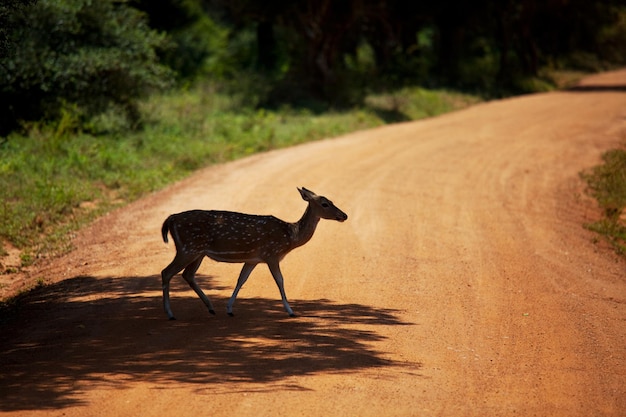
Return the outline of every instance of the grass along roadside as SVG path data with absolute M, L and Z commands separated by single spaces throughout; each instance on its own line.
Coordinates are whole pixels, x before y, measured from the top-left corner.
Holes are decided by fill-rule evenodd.
M 121 124 L 114 114 L 107 114 L 93 121 L 92 133 L 77 131 L 75 117 L 70 108 L 57 125 L 32 125 L 27 128 L 27 134 L 13 134 L 0 143 L 0 275 L 14 273 L 42 258 L 57 256 L 71 249 L 71 237 L 75 231 L 99 215 L 185 177 L 199 168 L 265 151 L 398 121 L 413 120 L 459 109 L 480 101 L 477 97 L 457 93 L 410 88 L 393 93 L 368 97 L 365 107 L 344 111 L 330 111 L 317 114 L 305 109 L 256 110 L 247 105 L 243 100 L 220 94 L 205 85 L 152 98 L 141 107 L 147 124 L 140 132 L 129 132 L 119 128 Z
M 598 233 L 606 238 L 613 246 L 619 254 L 626 256 L 626 147 L 610 150 L 602 155 L 603 163 L 581 173 L 581 177 L 587 182 L 589 194 L 596 199 L 603 212 L 603 217 L 599 220 L 586 225 L 587 228 Z

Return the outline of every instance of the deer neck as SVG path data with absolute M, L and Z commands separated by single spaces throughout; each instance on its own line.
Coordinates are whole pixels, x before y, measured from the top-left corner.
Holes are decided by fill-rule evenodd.
M 292 236 L 293 246 L 296 247 L 303 245 L 311 239 L 320 220 L 318 216 L 313 213 L 313 211 L 309 205 L 301 218 L 298 222 L 292 224 L 292 228 L 293 234 Z

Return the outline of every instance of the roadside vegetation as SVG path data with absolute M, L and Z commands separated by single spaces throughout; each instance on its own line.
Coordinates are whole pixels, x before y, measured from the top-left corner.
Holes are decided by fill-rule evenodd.
M 580 174 L 588 185 L 588 191 L 597 201 L 603 213 L 603 217 L 599 220 L 585 226 L 605 237 L 615 248 L 619 254 L 626 256 L 626 147 L 606 152 L 602 157 L 603 163 Z
M 458 109 L 487 99 L 565 87 L 582 74 L 626 65 L 626 7 L 620 1 L 592 2 L 581 0 L 541 4 L 526 0 L 441 1 L 435 4 L 395 0 L 347 2 L 338 5 L 328 1 L 170 0 L 7 0 L 0 3 L 0 274 L 13 272 L 40 259 L 68 251 L 73 231 L 97 216 L 184 177 L 202 167 L 256 153 L 384 124 L 419 119 Z M 6 263 L 7 254 L 19 253 L 19 262 Z
M 137 104 L 146 124 L 140 131 L 126 131 L 122 115 L 113 113 L 101 115 L 91 122 L 89 131 L 81 130 L 77 115 L 65 110 L 59 122 L 37 123 L 29 125 L 23 133 L 15 132 L 6 137 L 1 145 L 0 175 L 3 185 L 0 189 L 0 232 L 5 244 L 21 250 L 21 266 L 26 266 L 42 257 L 58 255 L 70 249 L 72 232 L 96 216 L 183 178 L 199 168 L 257 153 L 381 125 L 389 121 L 410 120 L 439 114 L 467 106 L 478 101 L 477 97 L 459 93 L 408 88 L 394 93 L 369 96 L 365 106 L 341 111 L 328 111 L 318 114 L 306 109 L 283 108 L 278 110 L 257 109 L 231 96 L 216 92 L 214 88 L 200 85 L 188 90 L 156 95 Z M 18 270 L 12 265 L 5 272 Z

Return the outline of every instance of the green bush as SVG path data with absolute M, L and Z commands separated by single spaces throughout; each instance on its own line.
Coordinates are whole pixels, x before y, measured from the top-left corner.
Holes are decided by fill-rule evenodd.
M 58 120 L 64 112 L 72 111 L 80 122 L 112 108 L 123 113 L 132 125 L 140 122 L 136 100 L 153 90 L 167 86 L 171 74 L 169 70 L 158 62 L 156 50 L 166 46 L 166 37 L 148 28 L 142 13 L 121 2 L 109 0 L 39 0 L 36 4 L 26 7 L 22 13 L 14 12 L 9 15 L 8 51 L 0 57 L 0 134 L 6 134 L 20 122 L 45 119 Z

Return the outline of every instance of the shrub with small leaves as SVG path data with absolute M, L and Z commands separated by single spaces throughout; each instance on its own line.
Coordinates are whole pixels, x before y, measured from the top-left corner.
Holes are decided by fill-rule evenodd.
M 69 107 L 78 109 L 82 120 L 113 108 L 124 113 L 132 126 L 140 122 L 137 99 L 153 91 L 167 86 L 171 77 L 171 71 L 159 63 L 156 51 L 167 46 L 166 36 L 149 29 L 143 14 L 122 1 L 102 0 L 41 0 L 9 14 L 6 19 L 9 23 L 7 37 L 8 46 L 5 54 L 0 55 L 0 134 L 6 134 L 22 121 L 37 120 L 57 120 L 63 109 Z

